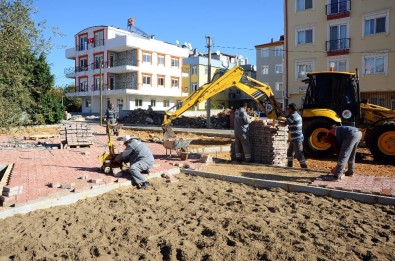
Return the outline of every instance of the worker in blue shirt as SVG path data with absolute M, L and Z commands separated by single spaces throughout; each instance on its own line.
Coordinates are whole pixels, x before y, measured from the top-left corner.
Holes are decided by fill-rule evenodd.
M 307 168 L 306 160 L 304 156 L 303 149 L 303 144 L 304 138 L 302 130 L 302 118 L 297 111 L 297 107 L 295 103 L 292 103 L 288 105 L 286 112 L 288 117 L 279 117 L 278 119 L 281 126 L 288 126 L 290 134 L 290 142 L 287 151 L 287 158 L 288 162 L 287 167 L 293 167 L 293 160 L 295 153 L 301 167 L 302 168 Z

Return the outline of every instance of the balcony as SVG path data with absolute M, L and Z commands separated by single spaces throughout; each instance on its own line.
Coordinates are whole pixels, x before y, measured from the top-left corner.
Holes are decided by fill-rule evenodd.
M 350 50 L 350 38 L 341 38 L 343 39 L 338 39 L 334 40 L 326 41 L 326 51 L 328 56 L 334 56 L 339 55 L 348 54 Z
M 339 1 L 339 2 L 334 4 L 330 4 L 326 5 L 326 10 L 327 20 L 339 19 L 341 18 L 348 17 L 350 16 L 351 4 L 351 0 L 346 0 L 348 1 Z

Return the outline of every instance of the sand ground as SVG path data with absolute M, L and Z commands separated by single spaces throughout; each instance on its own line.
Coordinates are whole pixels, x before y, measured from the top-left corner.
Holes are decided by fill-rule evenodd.
M 178 174 L 178 183 L 167 183 L 162 179 L 153 179 L 150 187 L 144 190 L 138 190 L 132 186 L 118 189 L 100 196 L 75 203 L 71 205 L 36 211 L 25 215 L 18 215 L 2 220 L 0 224 L 0 260 L 395 260 L 395 207 L 391 206 L 362 204 L 351 200 L 340 200 L 315 196 L 303 193 L 288 193 L 280 189 L 268 190 L 193 176 Z

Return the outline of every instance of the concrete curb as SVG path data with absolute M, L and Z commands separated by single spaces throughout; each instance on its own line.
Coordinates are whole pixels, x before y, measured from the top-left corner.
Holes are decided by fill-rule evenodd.
M 325 196 L 334 198 L 339 199 L 350 199 L 364 203 L 373 204 L 378 203 L 376 204 L 390 205 L 395 206 L 395 197 L 388 197 L 377 195 L 367 194 L 341 190 L 331 189 L 300 184 L 293 184 L 285 182 L 268 180 L 248 178 L 239 176 L 230 176 L 197 171 L 195 170 L 190 170 L 184 169 L 180 171 L 185 174 L 193 175 L 202 177 L 206 178 L 210 178 L 236 183 L 240 183 L 256 187 L 263 188 L 280 188 L 288 192 L 295 192 L 310 193 L 319 196 Z
M 118 188 L 127 186 L 131 186 L 131 180 L 126 181 L 118 182 L 107 185 L 100 186 L 87 189 L 80 190 L 77 192 L 70 191 L 69 194 L 65 195 L 64 194 L 50 197 L 42 199 L 33 200 L 22 204 L 18 204 L 14 207 L 10 207 L 4 210 L 0 211 L 0 219 L 4 219 L 18 214 L 25 214 L 36 210 L 49 208 L 63 205 L 67 205 L 75 203 L 80 200 L 98 196 Z M 155 178 L 161 178 L 161 174 L 164 172 L 156 172 L 146 176 L 147 180 Z M 178 168 L 173 168 L 166 171 L 169 174 L 176 175 L 180 173 L 180 169 Z

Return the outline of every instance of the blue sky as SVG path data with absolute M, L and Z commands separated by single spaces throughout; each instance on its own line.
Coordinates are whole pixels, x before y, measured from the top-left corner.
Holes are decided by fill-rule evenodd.
M 100 25 L 113 26 L 127 29 L 127 18 L 135 17 L 135 26 L 150 35 L 155 35 L 156 39 L 175 44 L 177 39 L 180 43 L 188 42 L 201 53 L 207 53 L 206 42 L 206 36 L 211 36 L 213 41 L 213 52 L 218 51 L 232 55 L 240 54 L 248 58 L 250 64 L 256 64 L 256 54 L 254 46 L 270 42 L 272 38 L 277 41 L 284 31 L 283 12 L 283 0 L 273 0 L 238 1 L 234 0 L 222 1 L 202 0 L 196 1 L 174 0 L 144 0 L 140 1 L 120 0 L 105 1 L 101 0 L 70 0 L 66 1 L 46 0 L 35 0 L 34 5 L 37 9 L 37 14 L 32 18 L 37 22 L 46 20 L 47 26 L 55 27 L 65 36 L 53 38 L 54 47 L 47 58 L 49 64 L 57 86 L 64 86 L 75 82 L 71 79 L 67 79 L 64 74 L 64 69 L 75 66 L 73 61 L 65 58 L 65 49 L 74 47 L 74 35 L 87 27 Z

